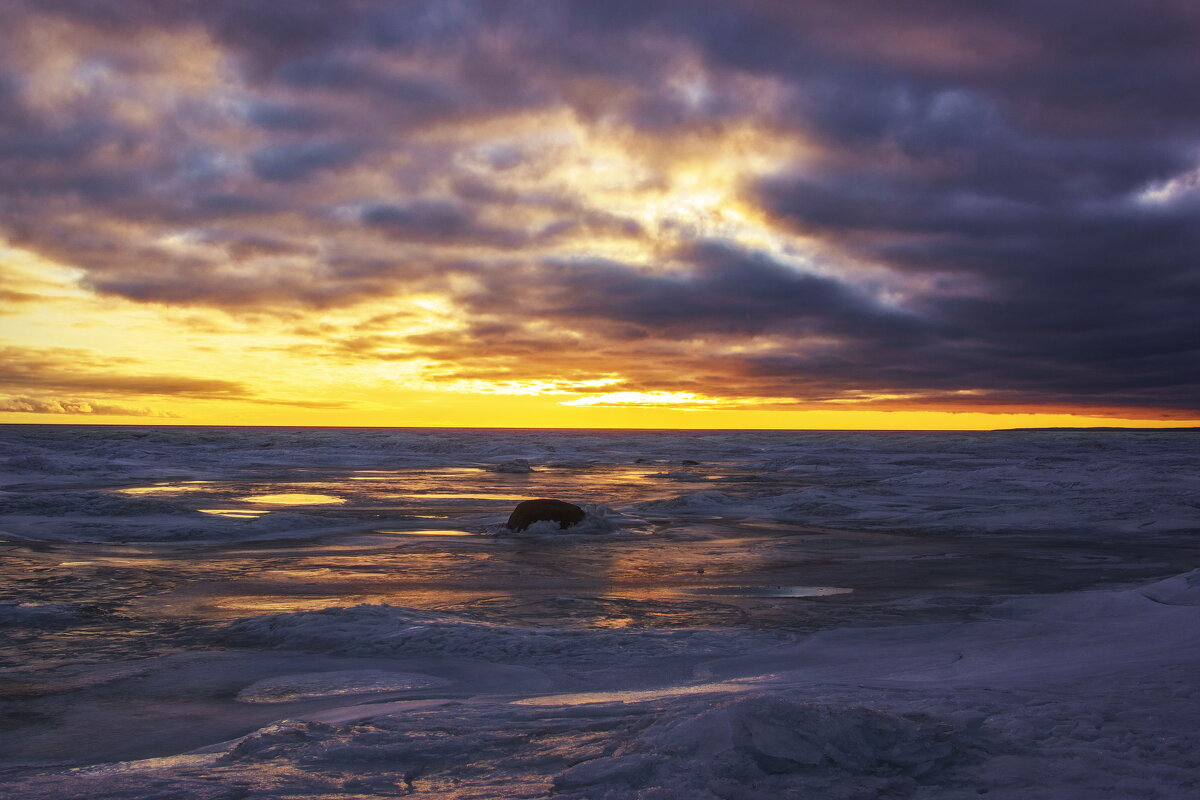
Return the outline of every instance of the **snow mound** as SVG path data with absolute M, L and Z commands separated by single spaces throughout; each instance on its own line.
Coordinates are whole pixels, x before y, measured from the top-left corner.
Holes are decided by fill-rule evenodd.
M 1200 605 L 1200 568 L 1186 573 L 1168 578 L 1141 588 L 1141 594 L 1155 602 L 1166 605 Z
M 297 746 L 337 733 L 338 729 L 333 726 L 317 722 L 282 720 L 252 733 L 241 740 L 227 753 L 220 758 L 218 762 L 266 761 L 288 753 Z
M 988 615 L 996 618 L 1055 623 L 1096 624 L 1107 627 L 1123 624 L 1143 625 L 1150 621 L 1192 619 L 1196 617 L 1194 606 L 1200 606 L 1200 569 L 1144 585 L 1127 588 L 1075 592 L 1056 595 L 1039 595 L 1016 598 L 999 603 L 988 611 Z
M 864 708 L 814 705 L 776 694 L 757 694 L 727 699 L 694 715 L 674 711 L 661 714 L 635 738 L 619 746 L 611 756 L 593 759 L 567 769 L 555 778 L 554 786 L 575 796 L 597 798 L 634 796 L 632 792 L 659 787 L 665 797 L 711 798 L 826 797 L 866 796 L 863 789 L 894 789 L 920 782 L 957 761 L 963 752 L 950 727 L 914 717 L 894 716 Z

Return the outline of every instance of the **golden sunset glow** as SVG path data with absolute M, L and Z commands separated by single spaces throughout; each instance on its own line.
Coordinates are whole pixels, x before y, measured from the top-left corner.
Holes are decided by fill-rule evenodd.
M 293 317 L 230 314 L 216 309 L 181 309 L 98 296 L 79 286 L 81 271 L 11 246 L 2 250 L 7 292 L 39 297 L 38 303 L 15 303 L 0 320 L 6 347 L 19 358 L 36 359 L 41 377 L 53 381 L 62 373 L 63 400 L 8 400 L 3 421 L 128 423 L 137 419 L 162 424 L 433 426 L 815 429 L 986 429 L 1012 427 L 1132 425 L 1162 427 L 1195 424 L 1195 419 L 1086 414 L 1076 410 L 1020 412 L 923 409 L 920 396 L 900 395 L 827 399 L 823 404 L 788 405 L 788 398 L 723 398 L 719 392 L 613 391 L 625 381 L 616 361 L 599 377 L 572 379 L 457 379 L 454 362 L 431 358 L 401 345 L 403 336 L 455 330 L 459 325 L 450 298 L 431 294 L 367 302 L 352 311 L 306 312 L 299 326 Z M 307 329 L 349 331 L 359 321 L 397 312 L 398 307 L 408 312 L 380 332 L 368 360 L 353 349 L 361 340 L 315 341 Z

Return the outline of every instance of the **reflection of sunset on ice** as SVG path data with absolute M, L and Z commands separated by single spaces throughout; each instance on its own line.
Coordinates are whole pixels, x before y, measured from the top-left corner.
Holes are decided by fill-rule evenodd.
M 884 790 L 947 800 L 983 790 L 1000 798 L 1112 796 L 1115 785 L 1170 799 L 1194 775 L 1197 645 L 1195 477 L 1200 464 L 1190 431 L 1032 431 L 975 433 L 514 431 L 178 427 L 8 426 L 0 468 L 0 543 L 4 548 L 0 692 L 10 716 L 0 741 L 7 796 L 37 800 L 108 796 L 190 795 L 197 784 L 246 796 L 379 796 L 410 779 L 418 796 L 628 798 L 654 791 L 667 798 L 726 798 L 754 787 L 778 797 L 863 797 Z M 584 519 L 564 527 L 546 518 L 517 530 L 505 523 L 521 502 L 537 497 L 578 504 Z

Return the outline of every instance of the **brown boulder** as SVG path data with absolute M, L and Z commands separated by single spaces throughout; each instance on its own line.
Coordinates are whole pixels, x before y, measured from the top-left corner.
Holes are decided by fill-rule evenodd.
M 506 524 L 509 529 L 516 531 L 523 531 L 535 522 L 544 521 L 558 522 L 560 529 L 564 529 L 583 520 L 585 513 L 579 506 L 559 500 L 549 499 L 534 499 L 519 503 L 512 512 Z

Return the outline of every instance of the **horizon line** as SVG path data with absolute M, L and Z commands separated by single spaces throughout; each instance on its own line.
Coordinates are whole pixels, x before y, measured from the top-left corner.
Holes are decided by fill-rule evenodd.
M 1100 426 L 1025 426 L 986 428 L 770 428 L 730 428 L 708 427 L 681 428 L 661 427 L 565 427 L 501 426 L 425 425 L 414 426 L 398 425 L 345 425 L 329 424 L 287 425 L 199 423 L 51 422 L 22 422 L 0 421 L 0 426 L 55 427 L 147 428 L 164 429 L 189 428 L 235 428 L 280 430 L 311 429 L 371 430 L 436 430 L 578 432 L 595 431 L 664 432 L 820 433 L 974 433 L 1056 431 L 1200 431 L 1200 426 L 1192 425 L 1168 426 L 1144 426 L 1122 425 Z

